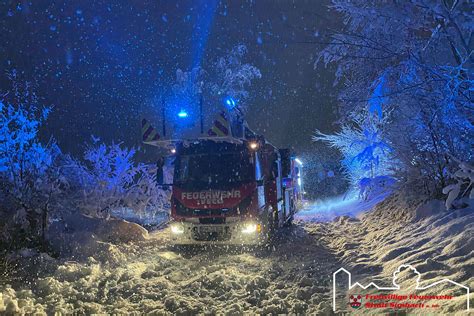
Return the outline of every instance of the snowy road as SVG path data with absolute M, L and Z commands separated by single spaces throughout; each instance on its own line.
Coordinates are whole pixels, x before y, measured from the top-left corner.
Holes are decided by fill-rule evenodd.
M 20 306 L 30 305 L 30 310 L 43 310 L 49 314 L 56 311 L 82 313 L 129 313 L 133 311 L 142 313 L 177 314 L 229 312 L 234 313 L 313 313 L 330 310 L 330 288 L 331 272 L 336 267 L 334 258 L 320 242 L 317 235 L 310 235 L 302 225 L 296 225 L 279 234 L 280 242 L 266 250 L 248 250 L 210 247 L 186 252 L 173 251 L 167 246 L 168 234 L 166 229 L 152 234 L 150 239 L 143 242 L 119 245 L 115 248 L 116 256 L 122 259 L 115 265 L 104 265 L 91 258 L 88 263 L 71 262 L 60 265 L 51 275 L 42 277 L 33 283 L 29 291 L 16 291 L 15 295 Z
M 282 230 L 273 246 L 267 249 L 244 250 L 237 248 L 208 247 L 182 252 L 169 248 L 168 229 L 156 231 L 143 240 L 127 243 L 96 242 L 100 248 L 87 259 L 67 262 L 41 255 L 32 265 L 22 258 L 21 265 L 28 280 L 12 280 L 12 287 L 4 288 L 0 285 L 0 311 L 4 303 L 7 310 L 28 313 L 40 312 L 51 314 L 58 312 L 65 314 L 141 314 L 145 313 L 164 314 L 214 314 L 227 312 L 231 314 L 265 314 L 270 313 L 327 314 L 331 313 L 331 291 L 332 273 L 341 267 L 349 268 L 358 279 L 366 283 L 372 280 L 387 282 L 396 268 L 403 264 L 413 264 L 421 273 L 421 279 L 429 283 L 444 277 L 472 287 L 474 283 L 472 275 L 473 216 L 472 208 L 446 212 L 442 202 L 435 201 L 413 211 L 395 200 L 367 214 L 359 220 L 342 216 L 331 222 L 319 223 L 296 221 L 293 227 Z M 461 297 L 442 308 L 451 311 L 464 309 L 465 303 Z
M 388 196 L 390 191 L 383 190 L 369 201 L 361 200 L 357 194 L 353 193 L 348 193 L 338 196 L 330 198 L 322 199 L 306 203 L 303 209 L 296 214 L 294 218 L 308 222 L 329 222 L 335 219 L 336 217 L 345 216 L 357 217 L 361 214 L 371 209 L 376 205 L 384 200 Z

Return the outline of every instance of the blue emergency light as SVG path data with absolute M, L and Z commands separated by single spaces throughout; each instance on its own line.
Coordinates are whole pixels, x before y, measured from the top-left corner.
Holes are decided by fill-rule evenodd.
M 226 106 L 230 109 L 233 109 L 236 105 L 236 104 L 235 100 L 231 97 L 227 97 L 225 100 L 225 102 Z
M 184 110 L 183 109 L 178 113 L 178 117 L 180 118 L 184 118 L 188 117 L 188 113 Z

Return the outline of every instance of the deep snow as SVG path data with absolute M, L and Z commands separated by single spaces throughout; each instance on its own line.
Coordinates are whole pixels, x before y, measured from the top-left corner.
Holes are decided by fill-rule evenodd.
M 473 237 L 474 215 L 471 208 L 446 212 L 442 202 L 433 201 L 424 206 L 410 205 L 392 199 L 379 204 L 373 211 L 359 215 L 359 219 L 342 216 L 331 222 L 305 222 L 298 219 L 294 226 L 281 231 L 272 247 L 265 249 L 247 249 L 214 247 L 179 250 L 168 247 L 168 229 L 158 230 L 149 234 L 140 235 L 137 227 L 136 239 L 128 243 L 104 233 L 97 235 L 89 245 L 96 247 L 96 251 L 89 251 L 87 256 L 76 256 L 76 261 L 57 260 L 45 255 L 37 255 L 27 252 L 20 254 L 24 274 L 22 279 L 8 279 L 11 286 L 1 287 L 0 310 L 28 313 L 39 312 L 51 314 L 55 312 L 83 314 L 102 313 L 116 314 L 145 313 L 167 314 L 224 313 L 236 314 L 247 313 L 251 314 L 284 313 L 331 314 L 331 299 L 332 273 L 340 267 L 348 268 L 359 281 L 386 280 L 401 263 L 411 263 L 422 273 L 423 280 L 429 282 L 445 277 L 470 286 L 474 285 L 473 270 Z M 462 310 L 462 301 L 457 300 L 439 310 L 447 313 Z
M 443 201 L 434 200 L 420 205 L 410 205 L 395 197 L 387 200 L 376 206 L 374 210 L 363 214 L 357 219 L 346 217 L 340 217 L 329 223 L 311 223 L 306 225 L 307 232 L 320 236 L 319 241 L 334 251 L 333 255 L 340 260 L 341 266 L 350 270 L 354 279 L 360 281 L 364 284 L 377 280 L 385 286 L 390 285 L 392 274 L 402 264 L 410 264 L 421 273 L 421 287 L 446 278 L 467 286 L 471 289 L 471 307 L 474 296 L 472 292 L 474 285 L 474 208 L 471 201 L 471 205 L 461 209 L 446 211 Z M 466 300 L 464 296 L 460 296 L 462 292 L 457 292 L 458 297 L 444 305 L 435 312 L 447 315 L 458 314 L 466 314 Z
M 114 258 L 107 263 L 97 261 L 91 257 L 85 263 L 67 262 L 59 264 L 54 272 L 45 274 L 23 290 L 8 288 L 3 290 L 4 305 L 11 310 L 55 312 L 96 313 L 113 313 L 150 312 L 176 314 L 229 312 L 234 313 L 297 313 L 330 310 L 330 282 L 330 274 L 336 265 L 331 254 L 314 236 L 308 234 L 301 225 L 282 232 L 278 237 L 282 242 L 269 249 L 244 250 L 236 248 L 209 247 L 187 251 L 177 251 L 167 247 L 168 229 L 152 233 L 146 241 L 117 245 L 115 252 L 121 255 L 120 259 Z

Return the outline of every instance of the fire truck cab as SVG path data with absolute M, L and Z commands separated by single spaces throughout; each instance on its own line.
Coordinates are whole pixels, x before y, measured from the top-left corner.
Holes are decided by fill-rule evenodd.
M 178 144 L 175 149 L 174 170 L 171 203 L 171 239 L 174 244 L 205 244 L 212 242 L 227 244 L 260 244 L 266 242 L 273 232 L 278 228 L 291 223 L 299 202 L 298 175 L 293 168 L 294 164 L 288 150 L 279 151 L 260 137 L 258 140 L 244 141 L 240 143 L 225 142 L 216 142 L 209 140 L 197 140 L 186 145 Z
M 142 124 L 143 141 L 151 145 L 161 146 L 166 145 L 171 155 L 166 158 L 173 167 L 170 222 L 171 243 L 178 245 L 207 244 L 213 243 L 243 245 L 264 244 L 277 228 L 291 223 L 302 198 L 301 175 L 301 168 L 288 149 L 277 149 L 261 136 L 254 133 L 240 120 L 232 121 L 222 112 L 203 138 L 203 124 L 201 119 L 201 137 L 193 138 L 176 138 L 163 142 L 158 134 L 145 119 Z M 163 121 L 163 135 L 166 132 Z M 163 173 L 156 178 L 163 179 Z

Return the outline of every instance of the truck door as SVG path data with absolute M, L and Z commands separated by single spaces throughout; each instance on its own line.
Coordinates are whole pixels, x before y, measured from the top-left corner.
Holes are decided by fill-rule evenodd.
M 267 157 L 268 168 L 267 175 L 266 186 L 265 190 L 267 199 L 267 202 L 277 214 L 279 227 L 283 222 L 284 212 L 283 206 L 282 183 L 282 177 L 281 162 L 278 155 L 273 153 Z

